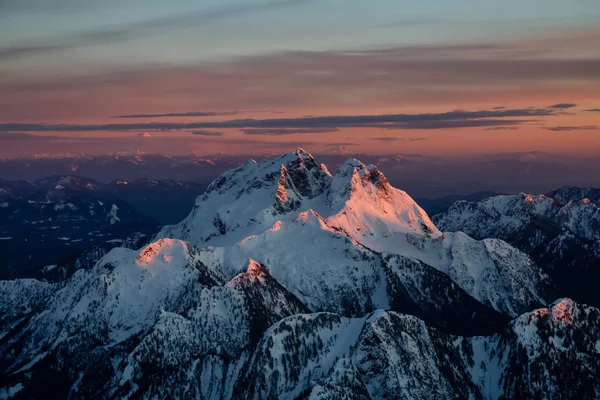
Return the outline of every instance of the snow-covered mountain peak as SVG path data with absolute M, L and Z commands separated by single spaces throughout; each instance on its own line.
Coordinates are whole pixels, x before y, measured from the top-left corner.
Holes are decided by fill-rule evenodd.
M 277 191 L 281 189 L 296 192 L 297 197 L 303 197 L 312 198 L 322 193 L 331 177 L 326 168 L 322 165 L 317 164 L 313 156 L 299 148 L 296 152 L 285 153 L 278 158 L 270 160 L 264 160 L 258 163 L 252 160 L 237 168 L 223 174 L 210 184 L 207 190 L 207 194 L 214 192 L 225 194 L 230 191 L 234 191 L 237 195 L 236 199 L 246 194 L 253 194 L 263 189 L 273 190 L 272 198 L 276 198 Z
M 373 165 L 366 166 L 357 159 L 348 159 L 339 169 L 334 178 L 332 184 L 332 194 L 338 196 L 331 199 L 332 207 L 335 207 L 337 203 L 341 203 L 359 192 L 361 188 L 365 188 L 370 186 L 384 194 L 388 191 L 389 185 L 386 177 Z
M 365 167 L 365 166 L 360 160 L 353 158 L 348 158 L 344 163 L 339 169 L 337 173 L 341 175 L 341 176 L 345 176 L 352 173 L 356 168 L 361 169 Z
M 574 301 L 568 298 L 564 298 L 558 300 L 550 306 L 550 313 L 552 317 L 553 322 L 557 323 L 568 324 L 572 324 L 574 321 L 574 317 L 576 305 Z
M 255 276 L 261 276 L 265 274 L 265 270 L 263 266 L 259 263 L 252 259 L 249 259 L 249 262 L 247 270 L 247 274 Z
M 371 242 L 382 236 L 388 236 L 396 234 L 415 233 L 435 237 L 439 237 L 441 233 L 430 220 L 426 212 L 405 192 L 391 186 L 383 173 L 374 165 L 366 166 L 356 159 L 349 159 L 340 169 L 333 179 L 329 196 L 330 207 L 332 215 L 328 219 L 329 225 L 343 230 L 349 235 L 359 242 L 368 245 L 365 241 Z
M 181 274 L 197 276 L 203 285 L 211 286 L 223 280 L 218 276 L 219 271 L 214 271 L 202 263 L 200 253 L 188 243 L 181 240 L 164 238 L 150 244 L 137 251 L 125 248 L 117 248 L 113 249 L 103 257 L 96 268 L 113 275 L 121 275 L 125 282 L 132 283 L 138 281 L 140 290 L 145 283 L 151 280 L 164 284 L 169 280 L 178 279 Z
M 547 307 L 537 309 L 522 315 L 511 322 L 511 328 L 517 334 L 519 341 L 527 347 L 534 345 L 536 341 L 540 340 L 539 336 L 552 336 L 550 342 L 555 348 L 560 348 L 565 346 L 570 339 L 580 342 L 574 331 L 581 331 L 589 334 L 589 341 L 581 341 L 581 345 L 593 353 L 600 353 L 600 333 L 598 319 L 600 315 L 598 309 L 576 302 L 569 298 L 563 298 L 556 301 Z
M 190 248 L 188 244 L 180 240 L 167 238 L 164 238 L 148 245 L 141 250 L 136 260 L 137 265 L 155 265 L 158 263 L 162 264 L 179 263 L 190 259 Z
M 343 230 L 352 236 L 358 232 L 376 237 L 397 233 L 414 233 L 436 237 L 441 234 L 431 222 L 425 212 L 406 193 L 391 186 L 385 176 L 373 165 L 366 166 L 357 160 L 348 160 L 333 177 L 325 166 L 317 163 L 313 157 L 301 148 L 295 152 L 287 153 L 278 158 L 257 163 L 252 161 L 222 175 L 209 185 L 206 193 L 197 199 L 196 206 L 187 218 L 179 224 L 165 227 L 158 236 L 180 238 L 198 246 L 226 246 L 237 243 L 251 236 L 263 233 L 277 221 L 294 219 L 298 214 L 313 209 L 331 228 Z
M 306 211 L 299 213 L 294 222 L 299 223 L 304 226 L 308 224 L 309 225 L 320 229 L 329 231 L 333 231 L 324 218 L 313 210 L 311 209 Z

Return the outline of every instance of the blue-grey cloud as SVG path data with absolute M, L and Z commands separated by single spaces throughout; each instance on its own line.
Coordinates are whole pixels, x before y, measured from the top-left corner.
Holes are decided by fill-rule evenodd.
M 521 119 L 516 120 L 496 119 L 458 119 L 456 120 L 445 120 L 417 121 L 405 123 L 400 122 L 381 126 L 373 125 L 375 127 L 390 129 L 410 130 L 410 129 L 433 130 L 443 129 L 462 128 L 489 127 L 519 125 L 535 121 L 537 120 Z
M 254 119 L 237 119 L 222 121 L 200 122 L 159 122 L 104 124 L 92 125 L 59 124 L 7 123 L 0 124 L 0 130 L 19 132 L 79 132 L 102 131 L 157 130 L 167 131 L 172 130 L 214 129 L 240 129 L 244 130 L 257 129 L 280 129 L 279 134 L 289 134 L 288 129 L 326 129 L 330 131 L 334 129 L 366 127 L 388 129 L 438 129 L 501 126 L 508 126 L 517 125 L 534 121 L 530 119 L 507 119 L 516 117 L 523 118 L 542 117 L 556 115 L 555 109 L 543 109 L 527 108 L 522 109 L 488 110 L 473 111 L 457 110 L 444 113 L 412 114 L 361 115 L 349 116 L 328 116 L 297 118 Z M 269 134 L 277 134 L 273 131 Z
M 499 126 L 495 127 L 486 128 L 485 131 L 508 130 L 517 130 L 518 128 L 519 127 L 511 126 Z
M 594 108 L 592 109 L 587 109 L 583 111 L 590 112 L 600 112 L 600 108 Z
M 434 25 L 438 26 L 443 25 L 447 25 L 464 24 L 464 21 L 453 20 L 449 19 L 439 18 L 423 17 L 418 18 L 410 18 L 397 20 L 385 23 L 377 26 L 379 28 L 391 28 L 406 27 L 425 26 Z
M 223 133 L 218 131 L 200 130 L 196 130 L 191 132 L 193 133 L 191 134 L 203 136 L 216 137 L 223 136 Z
M 0 11 L 7 14 L 10 13 L 19 13 L 32 11 L 53 12 L 59 11 L 62 14 L 85 9 L 96 9 L 104 6 L 105 8 L 107 2 L 111 2 L 111 0 L 106 0 L 102 2 L 81 0 L 54 0 L 50 1 L 44 0 L 0 0 Z
M 373 140 L 375 140 L 385 142 L 391 142 L 402 141 L 406 141 L 406 138 L 400 137 L 391 137 L 387 136 L 389 137 L 374 137 Z
M 37 135 L 21 132 L 0 132 L 0 140 L 20 140 L 18 141 L 27 140 L 53 140 L 64 139 L 66 138 L 56 135 Z
M 587 125 L 583 126 L 566 126 L 546 127 L 542 128 L 548 130 L 553 131 L 570 131 L 591 130 L 600 130 L 600 127 L 596 125 Z
M 391 142 L 408 141 L 412 142 L 417 141 L 424 141 L 428 139 L 420 137 L 416 138 L 408 138 L 393 136 L 387 136 L 385 137 L 374 137 L 373 140 L 375 140 L 385 142 Z
M 76 48 L 85 46 L 102 45 L 143 37 L 179 30 L 195 25 L 213 23 L 219 20 L 245 14 L 292 6 L 306 2 L 308 0 L 274 0 L 259 3 L 253 2 L 246 2 L 222 6 L 209 11 L 201 11 L 150 19 L 124 25 L 115 25 L 53 38 L 41 38 L 37 41 L 0 48 L 0 59 L 6 59 L 29 55 L 34 55 Z
M 560 103 L 556 104 L 549 106 L 549 108 L 556 109 L 567 109 L 572 108 L 577 106 L 576 104 L 572 103 Z

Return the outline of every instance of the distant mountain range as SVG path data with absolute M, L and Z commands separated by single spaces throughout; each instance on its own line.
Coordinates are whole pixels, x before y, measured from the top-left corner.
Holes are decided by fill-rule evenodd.
M 141 179 L 127 181 L 119 180 L 106 184 L 78 176 L 53 176 L 33 182 L 0 180 L 0 262 L 0 278 L 18 275 L 32 268 L 59 263 L 96 244 L 108 249 L 118 245 L 132 235 L 153 235 L 161 225 L 178 221 L 187 215 L 194 204 L 196 197 L 204 191 L 206 186 L 201 184 L 173 181 L 160 181 Z
M 400 154 L 378 155 L 358 154 L 352 155 L 366 163 L 380 166 L 392 184 L 405 190 L 416 198 L 437 198 L 450 195 L 466 195 L 477 192 L 516 193 L 523 191 L 530 193 L 545 193 L 557 187 L 568 185 L 597 187 L 600 183 L 597 172 L 600 168 L 600 158 L 578 158 L 533 151 L 521 153 L 495 154 L 446 159 L 414 154 Z M 274 157 L 268 154 L 235 156 L 219 154 L 208 157 L 191 156 L 178 156 L 170 157 L 154 154 L 120 154 L 92 156 L 39 157 L 0 160 L 0 179 L 34 181 L 53 175 L 61 176 L 70 175 L 84 176 L 105 183 L 120 179 L 128 180 L 151 178 L 155 180 L 172 180 L 207 184 L 223 173 L 244 164 L 249 158 L 260 160 Z M 323 154 L 318 157 L 335 172 L 350 155 L 344 154 Z
M 126 180 L 145 179 L 149 177 L 156 180 L 171 180 L 207 183 L 226 170 L 233 168 L 246 161 L 248 157 L 221 157 L 207 158 L 192 156 L 171 157 L 155 154 L 113 154 L 93 156 L 71 156 L 51 158 L 42 157 L 20 158 L 0 160 L 0 178 L 10 180 L 20 180 L 35 181 L 52 175 L 61 176 L 71 175 L 84 176 L 100 182 L 110 182 L 120 179 Z
M 62 398 L 345 399 L 554 399 L 559 398 L 596 399 L 600 391 L 600 298 L 585 286 L 577 300 L 564 297 L 574 289 L 552 272 L 558 269 L 580 277 L 600 267 L 592 262 L 581 267 L 587 256 L 594 256 L 600 232 L 596 190 L 565 187 L 545 196 L 496 196 L 476 202 L 459 201 L 433 219 L 404 191 L 394 188 L 379 168 L 349 158 L 334 173 L 300 149 L 259 163 L 251 160 L 215 178 L 182 221 L 164 227 L 146 241 L 136 237 L 109 251 L 89 251 L 32 279 L 0 280 L 0 395 L 33 399 L 49 393 Z M 69 183 L 52 181 L 57 197 Z M 101 215 L 110 221 L 112 205 Z
M 501 195 L 501 193 L 486 191 L 478 192 L 466 195 L 449 195 L 438 198 L 430 199 L 432 198 L 422 198 L 414 197 L 415 201 L 430 215 L 434 215 L 444 211 L 458 201 L 464 200 L 465 201 L 479 201 L 494 196 Z

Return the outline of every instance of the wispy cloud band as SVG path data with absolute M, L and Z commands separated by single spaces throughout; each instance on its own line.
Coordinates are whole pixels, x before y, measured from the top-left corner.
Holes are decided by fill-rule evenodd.
M 331 132 L 337 129 L 366 127 L 388 129 L 440 129 L 470 127 L 516 125 L 533 121 L 529 119 L 508 119 L 512 118 L 531 118 L 555 115 L 554 109 L 532 108 L 518 109 L 484 110 L 474 111 L 457 110 L 443 113 L 366 115 L 342 116 L 326 116 L 295 118 L 254 119 L 235 119 L 223 121 L 203 122 L 155 122 L 83 125 L 66 124 L 5 123 L 0 125 L 0 130 L 10 131 L 69 132 L 151 130 L 161 130 L 224 129 L 246 129 L 245 134 L 263 134 L 320 133 Z

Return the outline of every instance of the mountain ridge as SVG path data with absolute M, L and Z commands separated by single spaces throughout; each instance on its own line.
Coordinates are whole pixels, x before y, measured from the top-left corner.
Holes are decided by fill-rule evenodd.
M 525 193 L 492 197 L 478 202 L 459 201 L 443 212 L 432 217 L 435 222 L 445 230 L 461 230 L 475 238 L 492 237 L 504 240 L 528 254 L 545 270 L 562 289 L 563 293 L 583 302 L 596 306 L 600 305 L 600 297 L 596 295 L 595 284 L 600 276 L 600 210 L 597 203 L 600 199 L 600 189 L 563 187 L 542 195 L 531 195 Z

